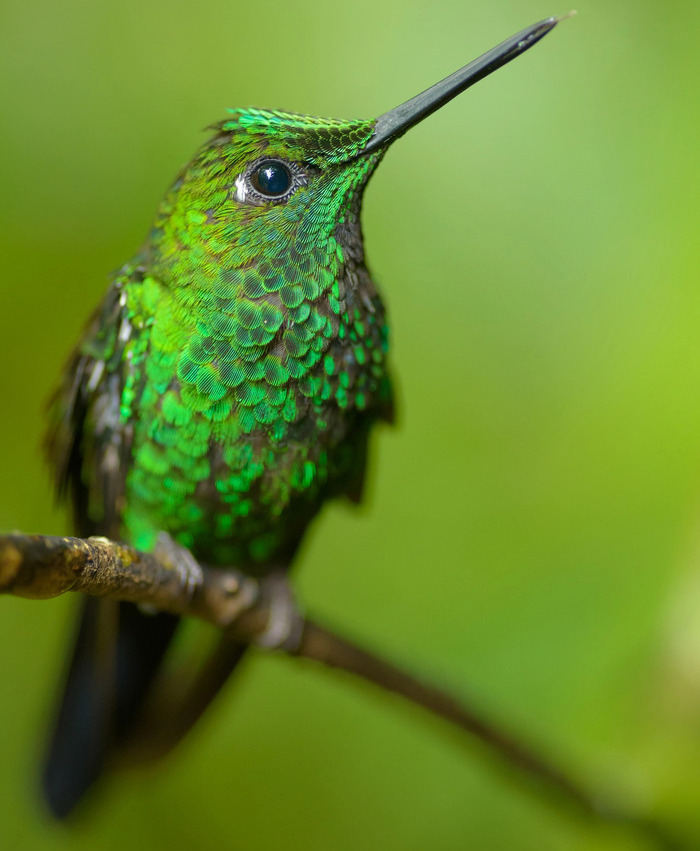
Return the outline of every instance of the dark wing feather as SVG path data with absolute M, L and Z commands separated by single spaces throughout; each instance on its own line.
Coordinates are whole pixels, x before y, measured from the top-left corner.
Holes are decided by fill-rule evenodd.
M 112 749 L 127 736 L 139 712 L 177 624 L 177 618 L 166 614 L 146 615 L 131 604 L 89 598 L 85 602 L 44 767 L 43 788 L 49 808 L 58 818 L 68 815 L 99 776 Z M 68 365 L 63 383 L 51 403 L 47 451 L 54 473 L 59 497 L 71 499 L 77 533 L 84 537 L 97 534 L 119 539 L 132 429 L 120 419 L 120 403 L 130 364 L 124 350 L 134 332 L 126 312 L 122 277 L 112 285 L 102 305 L 92 319 L 82 341 Z
M 46 441 L 47 454 L 53 470 L 58 497 L 71 499 L 77 533 L 84 537 L 94 534 L 118 537 L 125 482 L 125 474 L 130 447 L 130 428 L 120 421 L 120 402 L 130 363 L 124 358 L 125 348 L 133 332 L 124 303 L 121 281 L 111 286 L 103 303 L 91 319 L 81 343 L 72 356 L 65 370 L 63 382 L 51 402 L 49 411 L 50 423 Z
M 353 457 L 347 475 L 343 478 L 337 492 L 344 494 L 352 503 L 360 504 L 364 495 L 369 438 L 373 427 L 377 420 L 393 425 L 395 417 L 395 406 L 393 386 L 390 378 L 387 374 L 383 381 L 375 403 L 369 410 L 365 412 L 350 432 L 346 440 L 346 445 Z

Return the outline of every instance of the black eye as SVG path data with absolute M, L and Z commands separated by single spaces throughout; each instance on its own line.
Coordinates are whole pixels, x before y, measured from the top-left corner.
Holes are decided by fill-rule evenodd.
M 275 198 L 281 197 L 287 193 L 292 185 L 292 175 L 289 169 L 282 162 L 276 161 L 266 161 L 259 165 L 251 175 L 251 182 L 255 190 L 266 197 Z

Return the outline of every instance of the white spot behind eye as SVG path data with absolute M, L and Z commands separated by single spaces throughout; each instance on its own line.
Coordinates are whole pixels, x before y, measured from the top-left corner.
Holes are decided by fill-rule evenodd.
M 243 174 L 239 174 L 235 180 L 234 184 L 236 188 L 235 197 L 238 202 L 243 203 L 246 201 L 247 193 L 247 189 L 244 176 Z

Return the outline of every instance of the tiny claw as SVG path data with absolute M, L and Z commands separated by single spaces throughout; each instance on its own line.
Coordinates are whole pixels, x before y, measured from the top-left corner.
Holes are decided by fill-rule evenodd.
M 269 613 L 267 625 L 264 631 L 257 636 L 255 642 L 258 646 L 268 649 L 280 649 L 290 651 L 296 651 L 300 645 L 304 621 L 303 616 L 295 600 L 292 589 L 285 575 L 281 573 L 274 573 L 261 580 L 261 588 L 269 602 Z
M 197 587 L 202 585 L 204 578 L 202 568 L 189 550 L 185 547 L 179 544 L 166 532 L 160 532 L 154 550 L 154 555 L 171 566 L 178 574 L 180 582 L 187 598 L 191 599 Z
M 222 589 L 225 594 L 229 596 L 233 596 L 239 594 L 241 589 L 241 582 L 236 576 L 228 575 L 222 580 Z

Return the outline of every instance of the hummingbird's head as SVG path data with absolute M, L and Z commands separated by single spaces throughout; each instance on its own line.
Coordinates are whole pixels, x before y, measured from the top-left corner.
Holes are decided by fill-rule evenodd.
M 177 227 L 180 244 L 206 243 L 208 250 L 216 254 L 222 251 L 236 257 L 236 265 L 244 265 L 262 256 L 270 257 L 292 251 L 302 253 L 313 248 L 336 252 L 335 232 L 357 220 L 362 191 L 384 150 L 364 151 L 375 130 L 375 121 L 324 119 L 260 109 L 232 109 L 229 118 L 215 126 L 216 134 L 204 145 L 178 178 L 166 202 L 169 225 Z
M 202 151 L 204 176 L 215 196 L 214 214 L 222 223 L 227 237 L 239 252 L 305 251 L 314 246 L 335 249 L 334 236 L 337 227 L 346 225 L 349 217 L 357 218 L 362 191 L 384 151 L 363 152 L 374 131 L 374 121 L 342 121 L 261 109 L 231 109 L 230 117 L 216 126 L 217 134 Z M 194 164 L 195 179 L 201 179 L 202 172 L 196 160 Z M 215 168 L 208 167 L 214 159 Z
M 349 257 L 362 263 L 359 211 L 364 187 L 389 144 L 461 92 L 528 49 L 555 26 L 558 19 L 550 18 L 524 30 L 422 93 L 373 120 L 348 120 L 321 119 L 278 111 L 255 109 L 232 109 L 229 118 L 214 127 L 216 134 L 204 145 L 174 183 L 159 210 L 151 240 L 153 263 L 159 267 L 162 279 L 192 280 L 191 270 L 205 287 L 208 273 L 215 269 L 250 268 L 264 263 L 266 270 L 298 264 L 312 253 L 315 266 L 333 271 Z M 178 265 L 177 275 L 167 275 L 174 264 Z

